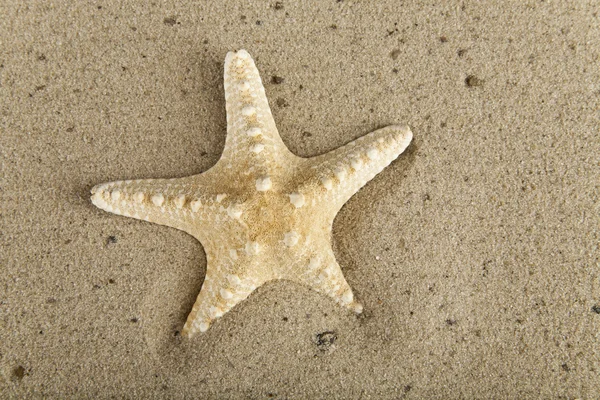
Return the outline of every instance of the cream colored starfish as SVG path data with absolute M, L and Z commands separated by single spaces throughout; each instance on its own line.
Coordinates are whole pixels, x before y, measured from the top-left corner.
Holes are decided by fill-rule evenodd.
M 227 135 L 224 151 L 219 161 L 205 173 L 184 178 L 117 181 L 94 186 L 91 201 L 99 208 L 117 214 L 173 227 L 189 233 L 200 241 L 206 251 L 207 267 L 204 283 L 183 329 L 183 334 L 189 336 L 206 331 L 212 322 L 250 295 L 252 291 L 269 280 L 286 279 L 303 284 L 329 296 L 342 305 L 357 313 L 362 311 L 342 273 L 331 248 L 331 228 L 336 214 L 349 198 L 406 149 L 413 136 L 408 126 L 390 126 L 373 132 L 329 153 L 311 158 L 301 158 L 291 153 L 282 141 L 275 125 L 258 71 L 247 51 L 228 52 L 225 60 L 224 81 L 227 117 Z

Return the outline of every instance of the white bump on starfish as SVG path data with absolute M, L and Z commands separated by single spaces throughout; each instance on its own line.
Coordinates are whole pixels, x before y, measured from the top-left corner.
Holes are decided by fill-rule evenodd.
M 345 178 L 347 173 L 346 169 L 340 166 L 339 166 L 334 169 L 334 174 L 338 179 L 340 182 L 344 181 Z
M 251 87 L 249 83 L 250 82 L 245 81 L 241 81 L 239 84 L 239 89 L 242 91 L 246 92 L 250 91 Z
M 293 193 L 289 195 L 290 201 L 296 208 L 299 208 L 303 206 L 305 202 L 305 198 L 303 194 L 297 193 Z
M 220 289 L 220 294 L 223 299 L 227 300 L 232 298 L 233 297 L 233 293 L 230 291 L 226 289 Z
M 136 192 L 133 197 L 134 201 L 139 204 L 143 203 L 143 202 L 145 198 L 145 194 L 142 192 Z
M 253 145 L 252 145 L 250 149 L 253 153 L 259 153 L 263 151 L 265 147 L 264 144 L 260 143 L 258 143 Z
M 327 266 L 327 268 L 323 271 L 325 272 L 327 276 L 333 276 L 334 273 L 336 269 L 336 265 L 335 264 L 331 264 Z
M 190 207 L 193 212 L 198 212 L 202 204 L 200 200 L 195 200 L 191 202 L 190 203 Z
M 241 111 L 242 115 L 248 117 L 252 116 L 256 114 L 256 108 L 255 108 L 251 106 L 245 106 Z
M 367 155 L 369 159 L 373 160 L 377 160 L 379 157 L 379 152 L 374 148 L 369 148 L 367 151 Z
M 333 187 L 333 182 L 329 177 L 325 177 L 321 179 L 321 181 L 323 185 L 327 190 L 331 190 Z
M 201 322 L 198 324 L 198 328 L 199 332 L 205 332 L 207 331 L 209 327 L 209 323 L 205 322 Z
M 209 316 L 214 319 L 221 317 L 223 314 L 223 310 L 219 307 L 214 306 L 210 306 L 209 311 Z
M 362 161 L 358 156 L 354 156 L 351 160 L 351 167 L 355 170 L 360 170 L 360 169 L 362 166 Z
M 251 137 L 255 137 L 259 135 L 261 135 L 262 132 L 260 128 L 256 127 L 253 127 L 247 130 L 247 135 Z
M 185 195 L 181 194 L 182 195 L 178 195 L 173 201 L 176 207 L 179 209 L 183 208 L 186 199 Z
M 331 226 L 338 211 L 350 197 L 406 149 L 413 136 L 407 126 L 391 126 L 375 131 L 331 152 L 311 158 L 300 158 L 289 151 L 281 139 L 274 121 L 257 68 L 247 51 L 227 53 L 224 71 L 225 104 L 227 113 L 227 134 L 222 156 L 208 172 L 186 178 L 149 180 L 120 181 L 94 186 L 91 198 L 93 204 L 107 211 L 181 229 L 191 234 L 201 242 L 207 255 L 207 263 L 205 280 L 181 333 L 189 337 L 209 329 L 212 322 L 223 315 L 265 282 L 274 279 L 284 278 L 306 285 L 328 296 L 348 309 L 360 313 L 363 307 L 356 301 L 331 248 Z
M 111 199 L 113 202 L 117 202 L 120 199 L 121 193 L 119 190 L 113 190 L 111 194 Z
M 259 253 L 260 249 L 259 243 L 255 242 L 247 242 L 245 246 L 245 250 L 248 255 L 256 255 Z
M 316 257 L 312 257 L 309 261 L 308 268 L 309 270 L 313 270 L 317 268 L 320 264 L 320 262 L 318 258 Z
M 300 238 L 300 235 L 296 232 L 295 231 L 291 231 L 291 232 L 286 233 L 285 232 L 283 241 L 286 246 L 289 247 L 295 246 L 298 242 Z
M 162 193 L 158 193 L 154 195 L 153 195 L 151 199 L 152 203 L 157 206 L 159 206 L 159 207 L 163 205 L 165 199 L 163 194 Z
M 231 274 L 226 277 L 233 286 L 238 286 L 241 284 L 241 280 L 238 276 L 234 274 Z
M 258 178 L 255 183 L 256 190 L 261 191 L 266 191 L 272 188 L 272 182 L 270 178 L 271 177 L 261 177 L 263 178 Z
M 239 219 L 243 213 L 243 212 L 239 205 L 235 204 L 231 205 L 227 208 L 227 214 L 232 218 Z

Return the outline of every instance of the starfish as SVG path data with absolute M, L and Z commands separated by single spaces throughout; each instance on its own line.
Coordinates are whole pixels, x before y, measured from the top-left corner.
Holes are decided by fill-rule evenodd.
M 257 68 L 248 52 L 241 50 L 227 53 L 224 69 L 224 84 L 227 118 L 227 136 L 222 156 L 214 166 L 203 173 L 183 178 L 114 181 L 92 187 L 91 203 L 106 211 L 184 230 L 200 241 L 206 253 L 207 267 L 203 284 L 182 331 L 188 337 L 207 330 L 213 321 L 245 299 L 258 287 L 270 280 L 285 279 L 306 285 L 330 297 L 340 304 L 357 313 L 362 311 L 335 258 L 331 245 L 331 230 L 335 216 L 349 198 L 404 151 L 413 137 L 408 126 L 390 126 L 375 131 L 331 152 L 311 158 L 298 157 L 288 150 L 278 133 Z

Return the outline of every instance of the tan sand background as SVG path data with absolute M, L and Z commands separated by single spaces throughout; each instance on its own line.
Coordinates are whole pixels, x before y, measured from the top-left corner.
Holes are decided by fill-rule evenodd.
M 600 19 L 598 1 L 421 2 L 375 1 L 196 1 L 3 1 L 0 6 L 0 274 L 0 393 L 2 398 L 382 398 L 599 398 L 600 387 L 599 173 Z M 283 140 L 295 154 L 312 156 L 331 150 L 375 129 L 393 123 L 409 123 L 416 137 L 409 150 L 351 199 L 334 222 L 333 241 L 338 259 L 365 312 L 357 318 L 317 292 L 284 281 L 266 284 L 201 335 L 190 341 L 178 335 L 204 278 L 206 262 L 201 245 L 183 232 L 102 212 L 88 201 L 92 185 L 116 179 L 186 176 L 206 170 L 217 161 L 225 143 L 225 122 L 222 71 L 225 52 L 245 47 L 256 59 Z

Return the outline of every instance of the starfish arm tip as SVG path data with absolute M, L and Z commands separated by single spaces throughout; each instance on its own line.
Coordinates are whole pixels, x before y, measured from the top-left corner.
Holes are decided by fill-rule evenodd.
M 396 125 L 391 125 L 381 129 L 380 131 L 389 135 L 392 139 L 393 144 L 399 152 L 398 155 L 402 153 L 411 142 L 413 138 L 413 134 L 411 128 L 406 124 L 398 124 Z
M 106 188 L 107 190 L 107 184 L 99 184 L 94 186 L 91 190 L 91 195 L 90 199 L 93 205 L 101 209 L 106 210 L 108 205 L 108 203 L 105 198 Z
M 351 304 L 347 307 L 358 315 L 362 313 L 363 312 L 363 308 L 362 304 L 355 302 Z
M 248 57 L 250 56 L 247 50 L 243 49 L 237 49 L 239 50 L 234 50 L 227 52 L 226 57 L 226 61 L 229 60 L 233 57 L 237 56 Z
M 187 337 L 185 338 L 191 339 L 199 333 L 205 333 L 210 326 L 210 322 L 202 322 L 197 324 L 187 321 L 182 330 L 182 336 Z
M 398 132 L 399 137 L 400 137 L 406 141 L 409 142 L 412 140 L 413 136 L 412 130 L 410 128 L 407 124 L 400 124 L 396 125 L 391 125 L 390 128 L 391 128 Z

